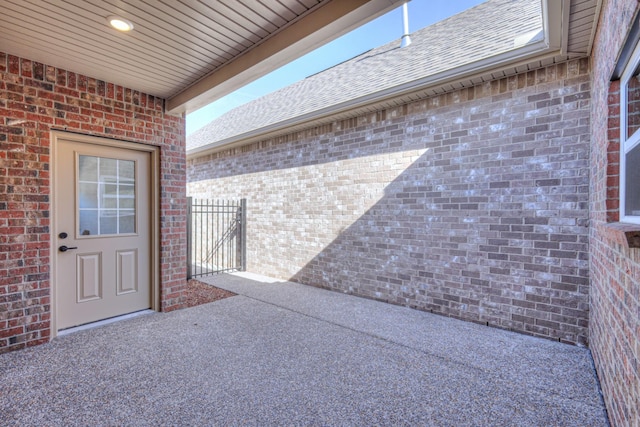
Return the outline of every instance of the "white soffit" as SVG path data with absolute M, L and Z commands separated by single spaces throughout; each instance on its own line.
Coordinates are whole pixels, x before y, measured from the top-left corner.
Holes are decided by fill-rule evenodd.
M 280 0 L 276 1 L 234 0 L 0 0 L 0 51 L 167 99 L 167 110 L 175 115 L 190 112 L 224 95 L 401 4 L 402 0 Z M 113 14 L 134 23 L 134 30 L 123 34 L 108 26 L 107 18 Z
M 322 8 L 313 13 L 303 17 L 285 29 L 266 40 L 257 48 L 230 61 L 179 94 L 169 99 L 167 109 L 171 111 L 182 106 L 188 111 L 193 111 L 247 84 L 342 35 L 370 20 L 387 12 L 400 4 L 403 0 L 373 0 L 369 1 L 359 0 L 335 0 L 329 2 Z

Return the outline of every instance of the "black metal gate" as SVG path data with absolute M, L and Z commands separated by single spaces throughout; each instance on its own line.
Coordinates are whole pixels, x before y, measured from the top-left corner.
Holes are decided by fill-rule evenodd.
M 220 201 L 196 199 L 189 197 L 187 225 L 188 245 L 187 261 L 188 265 L 188 279 L 195 277 L 230 271 L 246 271 L 246 198 L 238 201 Z

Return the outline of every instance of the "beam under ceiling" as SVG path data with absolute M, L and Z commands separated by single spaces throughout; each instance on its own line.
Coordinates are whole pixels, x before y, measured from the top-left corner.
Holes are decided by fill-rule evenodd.
M 401 5 L 406 0 L 333 0 L 315 10 L 272 36 L 246 53 L 212 72 L 181 92 L 167 100 L 166 107 L 168 113 L 177 115 L 192 112 L 216 100 L 321 46 L 363 24 Z

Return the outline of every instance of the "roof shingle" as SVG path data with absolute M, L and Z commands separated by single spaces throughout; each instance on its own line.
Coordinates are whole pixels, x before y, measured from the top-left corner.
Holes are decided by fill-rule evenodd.
M 364 53 L 349 60 L 229 111 L 192 134 L 187 139 L 187 150 L 215 146 L 221 142 L 264 127 L 287 121 L 361 97 L 369 95 L 454 69 L 497 55 L 511 51 L 525 44 L 539 40 L 542 32 L 541 2 L 537 0 L 491 0 L 411 34 L 412 44 L 401 49 L 399 39 Z

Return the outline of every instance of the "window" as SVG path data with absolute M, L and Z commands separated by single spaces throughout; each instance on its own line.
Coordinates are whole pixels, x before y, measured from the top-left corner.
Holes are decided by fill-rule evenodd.
M 620 98 L 621 105 L 620 136 L 620 219 L 624 222 L 640 223 L 640 45 L 637 45 L 626 67 L 622 72 Z
M 135 233 L 135 161 L 80 155 L 78 165 L 78 191 L 79 235 L 86 236 L 128 234 Z

